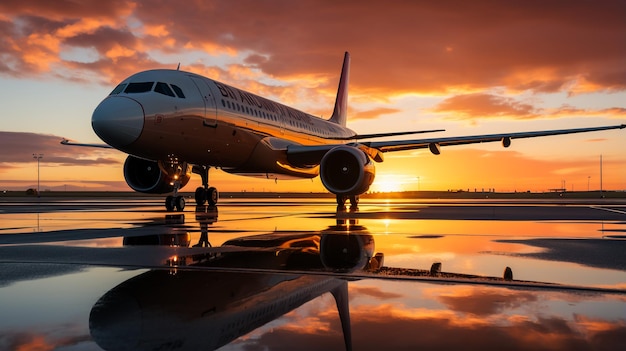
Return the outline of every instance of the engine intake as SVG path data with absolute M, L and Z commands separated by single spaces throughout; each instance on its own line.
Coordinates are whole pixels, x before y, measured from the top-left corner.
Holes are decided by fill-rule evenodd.
M 320 163 L 320 177 L 324 186 L 331 192 L 338 195 L 359 195 L 367 191 L 374 180 L 375 174 L 375 168 L 371 159 L 362 151 L 352 146 L 342 145 L 332 149 L 325 154 Z
M 124 164 L 124 176 L 129 187 L 138 192 L 156 194 L 161 194 L 173 191 L 175 181 L 179 181 L 180 185 L 179 188 L 184 187 L 188 182 L 191 176 L 189 168 L 185 163 L 181 166 L 177 165 L 170 169 L 164 167 L 160 167 L 159 162 L 139 158 L 129 155 Z
M 366 268 L 374 253 L 374 236 L 367 234 L 360 234 L 348 233 L 342 234 L 338 233 L 336 234 L 325 234 L 321 236 L 320 245 L 320 258 L 324 268 L 339 271 L 349 272 Z

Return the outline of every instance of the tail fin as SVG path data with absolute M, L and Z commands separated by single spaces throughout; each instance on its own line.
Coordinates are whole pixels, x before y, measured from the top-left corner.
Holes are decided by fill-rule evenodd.
M 333 113 L 329 120 L 330 121 L 345 127 L 347 120 L 348 86 L 349 79 L 350 63 L 350 56 L 349 52 L 346 52 L 344 58 L 341 75 L 338 88 L 334 109 Z
M 330 291 L 335 299 L 339 314 L 344 340 L 346 351 L 352 351 L 352 340 L 351 329 L 350 314 L 348 292 L 348 284 L 346 280 L 342 284 Z

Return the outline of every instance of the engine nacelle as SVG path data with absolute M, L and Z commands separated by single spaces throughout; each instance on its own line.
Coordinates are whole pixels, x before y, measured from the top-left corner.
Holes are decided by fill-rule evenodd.
M 322 234 L 320 242 L 320 258 L 324 268 L 339 271 L 350 272 L 366 268 L 374 254 L 374 236 L 367 234 L 349 234 L 351 233 L 341 234 Z
M 325 154 L 320 163 L 320 177 L 327 190 L 338 195 L 359 195 L 366 192 L 374 180 L 375 174 L 375 167 L 371 159 L 362 151 L 355 147 L 343 145 L 332 149 Z
M 185 186 L 188 182 L 191 176 L 190 167 L 185 163 L 171 167 L 164 167 L 156 161 L 152 161 L 139 158 L 129 155 L 124 164 L 124 176 L 127 183 L 133 190 L 144 193 L 161 194 L 173 191 L 175 181 L 179 181 L 179 189 Z

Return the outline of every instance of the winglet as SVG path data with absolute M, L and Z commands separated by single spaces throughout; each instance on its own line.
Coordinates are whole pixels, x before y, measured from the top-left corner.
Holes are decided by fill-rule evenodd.
M 333 113 L 329 120 L 330 121 L 345 127 L 347 120 L 348 92 L 348 88 L 350 65 L 350 56 L 349 52 L 346 52 L 344 58 L 341 75 L 338 88 L 334 109 Z

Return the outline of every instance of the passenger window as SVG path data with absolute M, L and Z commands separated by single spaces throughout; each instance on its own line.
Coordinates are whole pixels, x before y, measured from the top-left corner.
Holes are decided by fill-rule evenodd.
M 154 91 L 161 94 L 173 97 L 175 97 L 175 95 L 170 87 L 165 83 L 161 82 L 157 82 L 155 87 Z
M 125 83 L 121 83 L 123 84 L 119 84 L 109 95 L 116 95 L 122 92 L 126 86 L 127 84 Z
M 172 84 L 171 85 L 172 89 L 173 89 L 177 96 L 181 98 L 185 98 L 185 96 L 181 88 L 176 85 Z
M 139 93 L 148 92 L 152 90 L 152 86 L 154 85 L 154 82 L 139 82 L 135 83 L 131 83 L 129 84 L 128 85 L 124 91 L 126 93 Z

